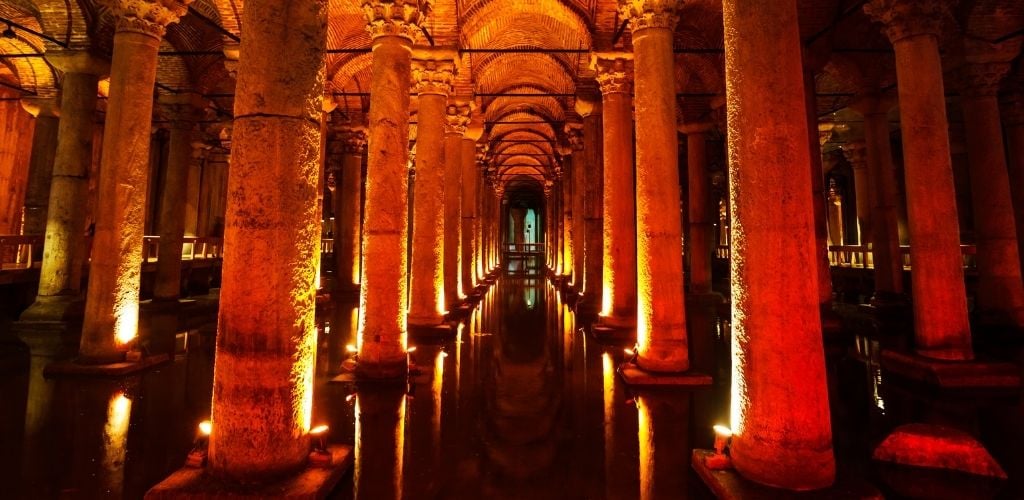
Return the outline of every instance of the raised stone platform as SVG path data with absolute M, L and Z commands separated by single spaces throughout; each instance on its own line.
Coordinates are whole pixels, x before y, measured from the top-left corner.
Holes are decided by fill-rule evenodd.
M 245 486 L 219 480 L 206 473 L 205 469 L 187 467 L 180 469 L 149 490 L 144 497 L 148 500 L 179 499 L 202 500 L 229 499 L 235 500 L 258 499 L 316 500 L 326 498 L 351 466 L 353 457 L 352 447 L 343 445 L 328 446 L 332 458 L 331 465 L 320 467 L 309 466 L 297 474 L 273 483 L 251 486 Z
M 654 373 L 643 370 L 637 365 L 631 362 L 627 362 L 620 365 L 619 371 L 625 384 L 632 386 L 682 386 L 695 387 L 710 386 L 713 381 L 712 376 L 705 374 L 692 372 L 672 373 L 665 374 L 661 373 Z
M 881 357 L 881 366 L 886 370 L 899 376 L 937 386 L 946 389 L 989 388 L 999 388 L 1012 389 L 1020 387 L 1020 369 L 1014 364 L 1005 362 L 973 361 L 948 361 L 932 359 L 920 355 L 891 350 L 883 350 Z
M 165 353 L 141 358 L 137 361 L 128 361 L 106 364 L 84 364 L 73 361 L 60 361 L 49 364 L 44 369 L 44 376 L 49 377 L 81 376 L 88 377 L 119 377 L 134 374 L 171 361 L 171 357 Z
M 420 342 L 441 342 L 452 339 L 456 334 L 456 329 L 449 324 L 443 322 L 443 324 L 427 326 L 425 325 L 408 325 L 408 334 L 410 339 Z
M 748 480 L 733 469 L 721 470 L 709 470 L 705 464 L 705 458 L 714 455 L 714 450 L 694 449 L 691 456 L 691 464 L 696 473 L 719 500 L 834 500 L 855 499 L 860 500 L 884 498 L 880 492 L 868 483 L 846 484 L 840 481 L 830 488 L 818 490 L 797 492 L 769 487 Z

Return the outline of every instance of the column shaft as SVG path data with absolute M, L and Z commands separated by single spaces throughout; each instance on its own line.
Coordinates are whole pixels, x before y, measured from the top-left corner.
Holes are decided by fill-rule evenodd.
M 831 270 L 828 253 L 829 228 L 827 223 L 826 196 L 824 182 L 822 160 L 822 145 L 818 129 L 817 108 L 814 73 L 805 69 L 802 74 L 805 88 L 804 100 L 804 107 L 807 119 L 808 147 L 810 151 L 809 165 L 811 178 L 812 207 L 814 218 L 815 250 L 815 257 L 814 262 L 817 268 L 817 283 L 818 301 L 822 310 L 829 309 L 832 298 Z
M 869 172 L 865 165 L 861 165 L 853 168 L 856 210 L 858 223 L 858 228 L 857 241 L 859 246 L 866 246 L 870 243 L 871 225 L 869 194 L 870 189 Z
M 185 230 L 185 217 L 189 171 L 193 162 L 192 149 L 193 130 L 191 122 L 178 123 L 170 130 L 169 151 L 163 189 L 160 194 L 159 239 L 158 258 L 154 291 L 154 299 L 172 301 L 179 299 L 181 286 L 181 271 L 183 239 Z
M 706 134 L 702 131 L 687 134 L 689 242 L 690 280 L 690 293 L 709 293 L 711 289 L 712 230 L 713 230 L 709 196 L 710 182 L 707 170 Z
M 35 123 L 28 174 L 28 180 L 24 198 L 23 220 L 21 235 L 41 235 L 45 233 L 53 172 L 58 142 L 58 134 L 60 123 L 60 115 L 57 98 L 39 98 L 22 102 L 35 118 Z
M 603 242 L 603 205 L 602 201 L 603 165 L 602 155 L 603 149 L 602 114 L 596 112 L 583 117 L 585 154 L 587 160 L 584 174 L 584 209 L 582 214 L 584 219 L 584 245 L 585 253 L 584 286 L 584 303 L 596 310 L 600 310 L 602 304 Z
M 571 157 L 565 158 L 561 180 L 561 195 L 560 199 L 561 213 L 561 240 L 560 244 L 562 261 L 561 273 L 570 283 L 574 278 L 574 269 L 575 259 L 573 253 L 573 231 L 574 227 L 573 218 L 573 189 L 575 164 Z
M 864 115 L 865 122 L 864 126 L 867 152 L 869 187 L 873 199 L 871 203 L 871 237 L 875 282 L 875 292 L 871 302 L 878 304 L 886 300 L 891 300 L 903 292 L 903 269 L 899 243 L 895 172 L 892 163 L 892 155 L 888 119 L 885 113 L 877 112 L 869 112 Z
M 477 173 L 475 141 L 465 137 L 461 142 L 461 167 L 462 177 L 461 208 L 462 220 L 461 239 L 462 289 L 463 293 L 468 294 L 474 289 L 477 283 L 475 276 L 475 258 L 477 250 L 476 228 L 477 222 L 477 182 L 476 177 Z
M 603 322 L 613 326 L 625 326 L 635 321 L 637 299 L 636 290 L 636 240 L 633 153 L 633 127 L 631 98 L 628 92 L 606 92 L 603 96 L 604 172 L 603 240 L 604 262 L 602 312 Z
M 362 180 L 362 139 L 355 143 L 345 144 L 338 175 L 340 182 L 333 199 L 335 214 L 335 240 L 334 249 L 336 272 L 339 286 L 343 289 L 351 291 L 359 289 L 360 284 L 361 252 Z
M 585 248 L 585 223 L 586 171 L 589 167 L 584 147 L 583 131 L 581 126 L 579 133 L 579 147 L 572 156 L 573 167 L 572 172 L 572 229 L 573 279 L 572 283 L 577 293 L 582 293 L 585 286 L 586 257 Z
M 209 443 L 209 469 L 215 476 L 241 482 L 264 482 L 304 467 L 308 454 L 317 330 L 314 318 L 321 231 L 320 219 L 321 123 L 327 1 L 281 2 L 274 0 L 248 0 L 242 23 L 247 27 L 238 67 L 227 202 L 223 280 L 220 302 L 212 408 L 213 431 Z M 253 269 L 260 269 L 259 279 L 254 279 Z
M 807 121 L 790 113 L 804 105 L 797 6 L 794 0 L 727 0 L 723 3 L 725 28 L 727 105 L 728 109 L 732 254 L 733 324 L 732 428 L 734 433 L 731 450 L 733 464 L 742 475 L 754 481 L 787 489 L 814 489 L 832 485 L 835 474 L 820 315 L 816 286 L 816 245 L 810 169 L 793 169 L 793 165 L 810 165 Z
M 459 302 L 463 295 L 463 288 L 461 284 L 461 208 L 461 146 L 464 124 L 461 131 L 450 127 L 445 136 L 444 159 L 445 157 L 444 222 L 445 241 L 444 258 L 445 297 L 447 305 L 451 306 Z
M 1013 201 L 1019 255 L 1022 269 L 1024 269 L 1024 96 L 1017 101 L 1009 104 L 1005 130 L 1009 157 L 1008 168 L 1011 194 Z

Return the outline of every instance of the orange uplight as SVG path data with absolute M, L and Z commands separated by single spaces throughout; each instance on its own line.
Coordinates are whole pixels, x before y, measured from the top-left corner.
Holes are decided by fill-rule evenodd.
M 356 345 L 352 344 L 347 344 L 346 347 L 346 351 L 350 353 L 354 353 L 358 352 L 358 349 Z
M 115 321 L 115 338 L 118 343 L 122 345 L 130 343 L 137 337 L 139 308 L 137 300 L 133 301 L 128 301 L 118 312 Z
M 328 431 L 330 427 L 322 424 L 312 428 L 309 432 L 309 434 L 316 436 L 322 435 Z
M 200 432 L 203 436 L 209 436 L 212 431 L 212 422 L 209 420 L 204 420 L 198 424 L 198 428 Z
M 636 351 L 634 349 L 630 348 L 624 348 L 624 352 L 629 356 L 632 357 L 636 355 Z

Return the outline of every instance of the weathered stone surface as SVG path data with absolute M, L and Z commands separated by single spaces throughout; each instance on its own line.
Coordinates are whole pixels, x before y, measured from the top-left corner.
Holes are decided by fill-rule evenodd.
M 875 449 L 872 455 L 873 459 L 913 466 L 961 471 L 966 473 L 1003 478 L 1007 477 L 1003 469 L 977 440 L 963 431 L 939 425 L 915 423 L 900 426 L 891 432 Z

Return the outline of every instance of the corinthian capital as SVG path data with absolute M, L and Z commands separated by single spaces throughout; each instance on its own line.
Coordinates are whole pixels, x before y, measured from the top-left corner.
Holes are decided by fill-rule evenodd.
M 678 11 L 680 4 L 680 0 L 618 0 L 618 9 L 622 18 L 628 20 L 630 28 L 633 33 L 646 28 L 661 28 L 673 30 L 678 22 L 679 18 Z
M 368 23 L 367 30 L 373 38 L 388 36 L 396 36 L 403 37 L 414 42 L 421 34 L 421 27 L 432 7 L 432 0 L 362 0 L 361 5 Z
M 632 61 L 633 57 L 632 53 L 618 52 L 614 53 L 592 53 L 591 58 L 591 67 L 596 73 L 596 80 L 603 94 L 623 93 L 627 94 L 631 92 L 632 80 Z
M 447 96 L 452 90 L 452 86 L 456 72 L 456 68 L 454 60 L 456 53 L 450 50 L 416 50 L 413 55 L 411 70 L 412 80 L 412 91 L 417 94 L 439 94 Z
M 990 63 L 968 63 L 960 70 L 959 79 L 962 95 L 969 98 L 994 97 L 998 94 L 1001 82 L 1010 69 L 1011 63 L 1003 63 L 994 62 Z
M 856 169 L 866 168 L 867 164 L 867 152 L 866 143 L 863 141 L 854 141 L 846 144 L 842 147 L 842 151 L 845 157 L 853 169 L 858 170 Z
M 465 135 L 467 128 L 470 122 L 471 114 L 471 105 L 467 102 L 450 102 L 447 108 L 446 112 L 445 135 L 456 135 L 461 136 Z
M 941 33 L 943 23 L 950 17 L 950 9 L 958 0 L 870 0 L 863 7 L 864 12 L 875 21 L 883 24 L 883 31 L 892 43 L 911 36 L 927 34 L 937 35 Z
M 177 21 L 187 13 L 187 9 L 192 0 L 101 0 L 102 4 L 109 8 L 116 19 L 116 32 L 135 32 L 160 38 L 165 34 L 166 26 Z
M 577 151 L 582 150 L 584 146 L 583 135 L 583 127 L 581 123 L 575 122 L 569 122 L 565 124 L 564 129 L 565 134 L 570 146 L 573 151 Z

